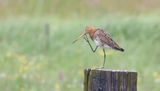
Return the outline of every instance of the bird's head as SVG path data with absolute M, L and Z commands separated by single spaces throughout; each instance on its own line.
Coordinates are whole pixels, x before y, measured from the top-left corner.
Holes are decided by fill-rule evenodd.
M 94 32 L 95 30 L 96 32 L 96 28 L 92 26 L 87 26 L 84 32 L 82 32 L 80 36 L 74 41 L 72 42 L 74 43 L 82 37 L 87 34 L 90 34 Z
M 85 33 L 88 34 L 92 33 L 97 29 L 95 27 L 91 26 L 87 26 L 85 30 Z

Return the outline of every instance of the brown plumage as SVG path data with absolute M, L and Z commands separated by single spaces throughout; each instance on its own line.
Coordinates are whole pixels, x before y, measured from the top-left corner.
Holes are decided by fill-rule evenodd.
M 104 68 L 106 55 L 105 50 L 106 48 L 110 48 L 115 50 L 122 51 L 123 53 L 124 49 L 119 46 L 111 37 L 108 33 L 103 31 L 102 29 L 89 26 L 87 26 L 85 30 L 74 42 L 74 43 L 80 38 L 83 36 L 84 36 L 84 38 L 89 45 L 92 51 L 95 52 L 98 47 L 104 48 L 103 49 L 104 55 L 104 59 L 103 66 Z M 94 50 L 92 47 L 87 36 L 87 33 L 89 35 L 93 42 L 94 41 L 96 45 L 96 47 Z
M 96 45 L 101 47 L 104 48 L 110 48 L 121 51 L 124 51 L 124 49 L 119 47 L 119 45 L 113 40 L 109 34 L 105 32 L 101 29 L 98 28 L 97 30 L 96 28 L 96 32 L 91 36 L 90 36 L 92 40 L 96 43 Z

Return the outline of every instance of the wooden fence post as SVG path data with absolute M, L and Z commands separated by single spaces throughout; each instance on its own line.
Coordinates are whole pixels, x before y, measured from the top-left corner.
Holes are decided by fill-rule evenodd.
M 118 70 L 101 69 L 85 69 L 84 72 L 84 91 L 137 91 L 137 72 L 130 71 Z
M 44 29 L 44 37 L 45 41 L 44 39 L 45 46 L 44 44 L 45 47 L 45 51 L 48 51 L 50 47 L 50 25 L 47 23 L 46 22 Z

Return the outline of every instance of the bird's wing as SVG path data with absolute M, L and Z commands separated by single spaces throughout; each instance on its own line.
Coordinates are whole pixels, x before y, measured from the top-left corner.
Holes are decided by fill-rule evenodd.
M 98 29 L 98 31 L 99 31 L 97 35 L 102 43 L 105 45 L 105 44 L 114 49 L 119 49 L 120 48 L 118 44 L 113 40 L 109 34 L 105 32 L 101 29 Z

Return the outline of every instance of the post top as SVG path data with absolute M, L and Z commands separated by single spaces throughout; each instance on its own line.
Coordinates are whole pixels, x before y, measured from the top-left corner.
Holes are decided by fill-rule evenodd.
M 89 71 L 100 71 L 113 72 L 120 72 L 133 73 L 138 73 L 134 70 L 118 70 L 112 69 L 100 68 L 87 68 L 84 70 Z

